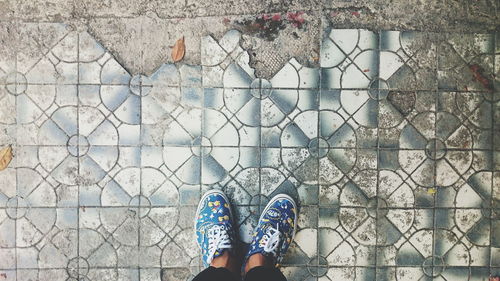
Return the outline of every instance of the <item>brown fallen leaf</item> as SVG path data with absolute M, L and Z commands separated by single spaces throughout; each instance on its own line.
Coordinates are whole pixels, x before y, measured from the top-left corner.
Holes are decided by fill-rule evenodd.
M 4 148 L 0 150 L 0 171 L 5 169 L 9 164 L 13 157 L 12 151 L 12 147 L 10 146 L 6 147 L 4 147 Z
M 173 62 L 177 62 L 183 59 L 183 58 L 185 54 L 185 48 L 184 37 L 178 39 L 173 47 L 171 55 L 173 60 Z

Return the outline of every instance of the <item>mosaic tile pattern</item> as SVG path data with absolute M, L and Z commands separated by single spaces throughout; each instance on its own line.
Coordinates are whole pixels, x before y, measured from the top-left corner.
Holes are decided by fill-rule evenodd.
M 260 212 L 271 196 L 282 191 L 296 198 L 300 205 L 299 230 L 281 269 L 292 280 L 484 280 L 488 275 L 500 273 L 500 194 L 499 135 L 500 99 L 498 82 L 500 50 L 496 34 L 439 34 L 415 32 L 324 29 L 319 68 L 309 68 L 292 59 L 268 81 L 255 76 L 247 54 L 239 45 L 241 33 L 231 30 L 221 38 L 205 37 L 202 41 L 202 65 L 164 64 L 149 76 L 127 72 L 114 57 L 86 32 L 75 31 L 62 24 L 28 23 L 2 27 L 2 39 L 20 43 L 13 48 L 0 49 L 0 145 L 13 144 L 16 156 L 9 168 L 0 172 L 0 276 L 7 280 L 161 280 L 190 280 L 200 269 L 200 254 L 194 240 L 192 219 L 201 193 L 212 188 L 223 189 L 232 201 L 242 242 L 249 242 Z

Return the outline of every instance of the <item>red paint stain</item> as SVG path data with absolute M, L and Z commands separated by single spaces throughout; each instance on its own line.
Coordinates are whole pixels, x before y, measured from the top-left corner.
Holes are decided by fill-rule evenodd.
M 278 13 L 276 14 L 271 15 L 267 14 L 263 14 L 261 17 L 263 20 L 268 21 L 270 20 L 275 21 L 280 21 L 281 19 L 281 15 Z
M 305 23 L 305 19 L 303 17 L 304 12 L 298 12 L 294 13 L 292 12 L 288 12 L 287 15 L 287 20 L 292 23 L 293 26 L 299 28 Z
M 360 17 L 360 12 L 356 11 L 352 11 L 351 13 L 353 16 Z
M 474 64 L 469 66 L 469 68 L 472 72 L 472 73 L 474 80 L 478 81 L 483 87 L 489 91 L 493 91 L 493 84 L 491 80 L 485 75 L 484 70 L 482 67 L 476 64 Z

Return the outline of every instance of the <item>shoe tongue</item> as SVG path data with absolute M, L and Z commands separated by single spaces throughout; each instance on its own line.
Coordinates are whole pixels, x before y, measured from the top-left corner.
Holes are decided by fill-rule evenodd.
M 229 227 L 226 224 L 225 227 L 222 229 L 216 229 L 218 230 L 208 228 L 207 231 L 213 231 L 214 233 L 214 235 L 219 236 L 219 235 L 223 236 L 227 235 L 228 238 L 231 242 L 232 240 L 231 231 Z M 232 245 L 230 245 L 231 248 L 226 248 L 224 247 L 215 249 L 215 252 L 213 252 L 213 258 L 216 258 L 222 255 L 223 255 L 226 250 L 230 250 L 232 248 Z M 222 234 L 221 232 L 226 232 L 226 234 Z M 217 239 L 216 237 L 212 237 L 212 239 Z M 220 244 L 216 246 L 220 247 L 222 245 Z M 220 243 L 223 241 L 222 240 L 218 242 Z

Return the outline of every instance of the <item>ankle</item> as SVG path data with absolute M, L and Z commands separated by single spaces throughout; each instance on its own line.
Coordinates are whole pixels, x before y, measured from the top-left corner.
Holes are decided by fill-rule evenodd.
M 263 255 L 259 253 L 258 253 L 251 255 L 248 259 L 244 270 L 246 274 L 249 271 L 253 268 L 261 266 L 266 267 L 272 267 L 273 265 L 272 259 Z
M 237 274 L 239 273 L 238 267 L 239 269 L 239 267 L 236 260 L 233 255 L 228 251 L 230 250 L 225 250 L 223 254 L 221 256 L 214 258 L 210 264 L 210 266 L 217 268 L 225 268 Z
M 210 266 L 218 268 L 223 267 L 227 267 L 230 261 L 230 256 L 229 251 L 226 250 L 222 255 L 215 258 L 214 258 L 210 264 Z

